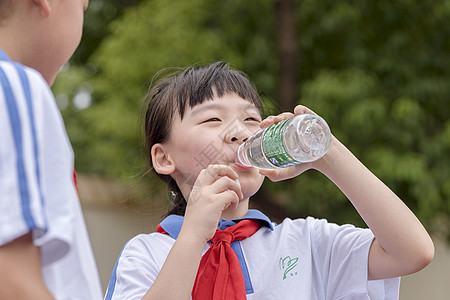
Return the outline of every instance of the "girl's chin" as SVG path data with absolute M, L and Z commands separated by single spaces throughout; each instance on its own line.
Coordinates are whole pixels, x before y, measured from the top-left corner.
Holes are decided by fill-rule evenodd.
M 242 191 L 244 195 L 244 199 L 249 198 L 258 192 L 258 191 L 261 187 L 265 177 L 261 175 L 257 174 L 261 177 L 257 179 L 256 177 L 248 178 L 244 177 L 246 176 L 241 176 L 239 177 L 239 181 L 241 185 Z

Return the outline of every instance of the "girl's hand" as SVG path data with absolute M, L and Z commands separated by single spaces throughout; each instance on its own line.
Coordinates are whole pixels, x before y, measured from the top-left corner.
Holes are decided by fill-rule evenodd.
M 295 177 L 299 175 L 305 171 L 312 168 L 314 162 L 310 163 L 305 163 L 285 168 L 275 169 L 263 169 L 259 170 L 259 173 L 269 178 L 272 182 L 280 181 L 288 179 Z M 299 105 L 294 108 L 294 113 L 286 112 L 280 114 L 276 116 L 270 116 L 263 120 L 260 124 L 261 128 L 266 128 L 270 126 L 275 123 L 288 119 L 300 114 L 307 113 L 311 113 L 315 114 L 313 111 L 306 107 L 301 105 Z
M 243 196 L 240 185 L 237 181 L 238 175 L 231 167 L 224 165 L 209 165 L 207 168 L 202 170 L 194 184 L 188 199 L 182 231 L 184 233 L 188 232 L 204 240 L 205 243 L 211 239 L 214 234 L 223 211 L 230 206 L 236 209 Z

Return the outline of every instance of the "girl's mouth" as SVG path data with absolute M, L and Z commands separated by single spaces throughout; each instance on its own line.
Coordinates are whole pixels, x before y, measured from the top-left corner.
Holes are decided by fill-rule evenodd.
M 254 168 L 251 166 L 246 166 L 238 162 L 233 163 L 240 169 L 244 170 L 248 170 Z

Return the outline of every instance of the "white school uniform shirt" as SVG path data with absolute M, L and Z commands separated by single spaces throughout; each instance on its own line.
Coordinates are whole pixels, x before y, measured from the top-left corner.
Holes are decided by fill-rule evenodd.
M 52 94 L 47 84 L 38 72 L 10 60 L 4 52 L 0 49 L 0 227 L 0 247 L 31 231 L 34 245 L 40 247 L 43 277 L 48 288 L 56 299 L 80 299 L 93 300 L 102 298 L 102 292 L 96 266 L 87 233 L 73 178 L 74 171 L 73 152 L 65 130 L 64 124 Z
M 308 218 L 292 220 L 286 218 L 279 226 L 273 223 L 259 211 L 251 210 L 243 219 L 263 220 L 266 224 L 245 240 L 232 242 L 231 246 L 238 257 L 245 280 L 247 299 L 256 300 L 291 299 L 326 300 L 389 300 L 398 299 L 400 278 L 372 281 L 368 281 L 368 260 L 369 250 L 374 237 L 370 230 L 356 228 L 351 225 L 338 226 L 323 219 Z M 181 228 L 183 217 L 171 215 L 160 224 L 168 234 L 155 233 L 138 235 L 125 245 L 115 265 L 105 299 L 141 299 L 156 279 Z M 235 224 L 241 219 L 235 220 L 220 220 L 219 230 Z M 208 249 L 209 244 L 204 247 L 203 255 Z

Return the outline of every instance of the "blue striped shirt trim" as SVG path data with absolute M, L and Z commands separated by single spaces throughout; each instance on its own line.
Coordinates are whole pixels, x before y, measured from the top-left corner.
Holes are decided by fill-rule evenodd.
M 117 281 L 116 275 L 118 264 L 118 263 L 123 251 L 128 243 L 128 241 L 123 247 L 115 264 L 110 279 L 108 286 L 106 295 L 104 299 L 105 300 L 111 300 L 115 289 L 116 279 Z
M 239 262 L 243 274 L 245 285 L 246 290 L 246 294 L 250 294 L 254 293 L 254 291 L 251 280 L 248 268 L 244 257 L 243 252 L 240 241 L 235 241 L 230 244 L 230 246 L 234 251 L 235 252 Z
M 4 70 L 0 68 L 0 79 L 4 92 L 8 113 L 16 151 L 16 164 L 21 204 L 23 218 L 29 230 L 36 228 L 35 221 L 31 213 L 30 204 L 30 197 L 27 178 L 26 174 L 23 154 L 22 131 L 19 113 L 11 86 Z
M 16 64 L 16 68 L 20 78 L 25 96 L 26 102 L 27 102 L 28 114 L 30 122 L 30 126 L 32 138 L 33 146 L 33 151 L 35 166 L 36 177 L 38 190 L 43 214 L 44 210 L 44 199 L 42 190 L 41 185 L 40 168 L 39 161 L 39 151 L 37 137 L 34 113 L 31 94 L 31 90 L 28 77 L 22 65 Z M 47 221 L 45 217 L 42 217 L 45 223 L 45 227 L 47 228 Z

